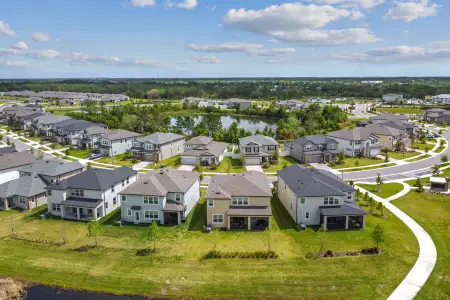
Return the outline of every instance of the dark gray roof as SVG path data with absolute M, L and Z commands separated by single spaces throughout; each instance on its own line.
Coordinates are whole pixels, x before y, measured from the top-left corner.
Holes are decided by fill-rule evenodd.
M 141 136 L 141 134 L 125 130 L 121 129 L 116 130 L 108 131 L 100 135 L 104 138 L 112 141 L 113 140 L 125 139 L 128 138 Z
M 395 121 L 386 121 L 379 124 L 390 127 L 395 128 L 400 130 L 404 130 L 408 128 L 414 128 L 414 125 L 410 123 L 399 120 Z
M 254 143 L 261 145 L 279 145 L 274 138 L 271 137 L 258 134 L 250 136 L 247 137 L 239 138 L 239 144 L 240 146 L 244 146 L 249 144 L 253 142 Z
M 342 205 L 338 206 L 323 206 L 319 207 L 321 214 L 325 216 L 336 216 L 357 215 L 367 215 L 367 212 L 356 205 L 355 204 L 346 202 Z
M 172 200 L 166 200 L 166 202 L 164 206 L 163 211 L 173 211 L 180 212 L 184 210 L 184 205 L 183 205 Z
M 28 120 L 33 119 L 40 116 L 46 115 L 46 113 L 40 112 L 35 112 L 33 113 L 22 117 L 22 120 Z
M 389 114 L 383 114 L 370 117 L 371 120 L 401 120 L 408 121 L 408 117 L 407 115 L 399 114 L 391 114 L 387 113 Z
M 264 197 L 270 197 L 272 194 L 266 175 L 264 173 L 255 171 L 248 171 L 244 173 L 215 176 L 211 177 L 211 180 L 207 190 L 206 197 L 208 199 L 230 199 L 234 196 Z
M 397 136 L 403 133 L 403 131 L 392 127 L 386 126 L 382 124 L 371 124 L 365 127 L 359 128 L 357 130 L 368 135 L 373 134 L 377 135 L 392 136 Z
M 330 142 L 330 141 L 334 141 L 334 140 L 324 135 L 308 135 L 310 136 L 305 136 L 294 140 L 293 143 L 303 145 L 307 143 L 307 142 L 311 142 L 317 145 L 322 144 L 326 144 Z
M 200 174 L 195 172 L 177 170 L 173 169 L 162 169 L 158 170 L 154 170 L 140 176 L 138 180 L 122 191 L 120 194 L 129 195 L 137 195 L 160 196 L 166 196 L 168 192 L 177 193 L 186 193 L 191 188 L 193 184 L 199 180 Z
M 5 198 L 13 196 L 18 196 L 29 197 L 44 193 L 45 192 L 46 183 L 42 179 L 42 178 L 36 175 L 37 176 L 24 176 L 14 180 L 6 182 L 0 185 L 0 198 Z
M 225 152 L 229 145 L 229 144 L 221 142 L 217 142 L 213 141 L 207 145 L 197 147 L 186 151 L 180 155 L 181 157 L 185 156 L 194 157 L 206 157 L 210 156 L 214 157 L 218 157 Z
M 113 170 L 107 169 L 102 169 L 92 168 L 85 171 L 81 173 L 66 179 L 54 184 L 48 186 L 49 189 L 56 189 L 63 190 L 71 188 L 76 188 L 90 190 L 102 191 L 134 175 L 138 172 L 128 167 L 121 167 Z
M 246 207 L 230 207 L 230 208 L 227 213 L 228 216 L 271 216 L 272 212 L 271 207 L 259 206 L 261 207 L 255 206 L 248 206 Z
M 35 173 L 41 175 L 52 176 L 56 176 L 71 172 L 78 170 L 83 169 L 83 165 L 77 161 L 67 163 L 63 160 L 59 158 L 55 158 L 51 159 L 45 159 L 39 160 L 18 170 L 24 172 Z
M 36 161 L 36 157 L 32 154 L 28 152 L 15 152 L 13 153 L 7 154 L 0 156 L 0 170 L 4 170 L 12 168 L 15 168 L 27 165 L 32 163 Z
M 36 120 L 38 124 L 54 124 L 62 121 L 65 120 L 71 119 L 70 117 L 66 116 L 55 115 L 49 114 L 48 114 L 35 118 L 35 122 Z
M 102 202 L 104 200 L 100 199 L 83 198 L 77 197 L 69 197 L 64 201 L 60 202 L 61 205 L 79 207 L 91 208 L 95 208 L 99 206 Z
M 367 140 L 372 133 L 368 131 L 362 131 L 358 129 L 364 129 L 365 127 L 361 128 L 353 129 L 344 129 L 332 132 L 326 134 L 328 137 L 345 139 L 346 140 L 358 141 L 359 140 Z
M 0 155 L 8 154 L 12 153 L 17 152 L 17 149 L 15 147 L 11 146 L 7 147 L 0 147 Z
M 206 145 L 210 144 L 213 140 L 213 138 L 205 136 L 196 136 L 198 137 L 193 137 L 193 138 L 186 142 L 185 141 L 185 145 Z
M 106 133 L 109 130 L 105 127 L 104 127 L 97 125 L 93 124 L 95 125 L 89 127 L 85 129 L 86 133 L 91 134 L 89 135 L 94 135 Z
M 182 135 L 181 135 L 173 133 L 168 133 L 156 132 L 149 135 L 136 138 L 139 142 L 144 143 L 149 141 L 157 145 L 160 145 L 186 138 Z
M 80 131 L 93 126 L 101 126 L 99 125 L 88 121 L 82 120 L 65 120 L 55 124 L 55 127 L 59 128 L 62 130 L 71 132 L 74 131 Z
M 296 164 L 277 172 L 278 176 L 282 178 L 286 185 L 295 193 L 297 197 L 319 197 L 326 196 L 347 195 L 344 193 L 351 191 L 355 191 L 355 189 L 343 181 L 331 172 L 313 168 L 307 168 Z

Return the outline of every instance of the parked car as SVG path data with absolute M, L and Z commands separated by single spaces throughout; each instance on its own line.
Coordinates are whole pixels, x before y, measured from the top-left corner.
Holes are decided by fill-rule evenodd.
M 92 160 L 97 159 L 101 157 L 102 157 L 102 155 L 97 153 L 92 153 L 94 154 L 90 154 L 87 158 L 87 159 Z
M 440 136 L 436 133 L 434 133 L 433 136 L 434 138 L 438 138 Z
M 425 135 L 425 138 L 430 139 L 434 137 L 432 134 L 428 133 Z

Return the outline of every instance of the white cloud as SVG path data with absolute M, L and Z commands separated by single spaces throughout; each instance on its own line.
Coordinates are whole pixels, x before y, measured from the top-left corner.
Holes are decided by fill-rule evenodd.
M 276 58 L 274 59 L 270 59 L 262 61 L 262 63 L 267 64 L 273 64 L 286 62 L 286 59 L 284 58 Z
M 172 7 L 183 8 L 189 10 L 194 8 L 199 5 L 197 0 L 184 0 L 181 2 L 176 2 L 168 1 L 167 4 L 168 7 Z
M 52 38 L 50 34 L 46 33 L 38 32 L 34 32 L 32 35 L 32 39 L 39 42 L 47 42 L 52 40 Z
M 445 40 L 447 41 L 438 41 L 430 43 L 430 45 L 439 47 L 446 46 L 450 45 L 450 40 Z
M 38 59 L 57 58 L 61 57 L 62 54 L 60 52 L 53 50 L 35 50 L 33 51 L 29 51 L 25 53 L 25 55 L 30 57 Z
M 0 21 L 0 35 L 15 36 L 16 36 L 16 32 L 6 23 L 2 21 Z
M 384 0 L 309 0 L 309 2 L 314 2 L 319 4 L 336 5 L 342 5 L 342 7 L 358 7 L 358 6 L 365 9 L 369 9 L 375 7 L 384 3 Z
M 329 46 L 353 44 L 357 44 L 372 43 L 380 40 L 366 28 L 350 28 L 352 29 L 338 30 L 318 30 L 304 29 L 296 31 L 284 32 L 285 31 L 272 32 L 272 35 L 281 41 L 291 43 L 296 43 L 319 46 Z
M 354 20 L 359 20 L 365 17 L 365 16 L 361 11 L 357 10 L 352 10 L 352 12 L 351 19 Z
M 281 42 L 276 39 L 271 39 L 269 40 L 267 41 L 269 42 L 274 43 L 278 43 Z
M 290 54 L 296 52 L 296 49 L 294 48 L 273 48 L 271 49 L 259 49 L 250 51 L 249 54 L 253 55 L 262 56 L 276 56 Z
M 141 7 L 152 6 L 156 5 L 156 4 L 155 0 L 131 0 L 130 3 L 132 5 L 137 7 Z
M 21 61 L 10 61 L 8 60 L 1 63 L 2 67 L 3 67 L 15 70 L 33 68 L 33 67 L 30 63 Z
M 194 51 L 205 52 L 217 53 L 230 52 L 248 52 L 257 49 L 263 48 L 263 45 L 257 44 L 240 43 L 228 42 L 230 43 L 214 44 L 191 44 L 187 46 L 190 49 Z
M 383 17 L 384 20 L 401 21 L 410 22 L 419 18 L 423 18 L 436 15 L 440 5 L 433 3 L 428 0 L 419 0 L 407 1 L 407 2 L 395 0 L 394 8 L 389 9 L 388 13 Z
M 192 59 L 197 61 L 198 63 L 207 64 L 218 64 L 222 61 L 219 58 L 213 55 L 209 55 L 211 56 L 193 56 Z
M 25 42 L 21 41 L 16 43 L 15 43 L 11 45 L 11 48 L 21 50 L 26 50 L 28 49 L 28 45 Z

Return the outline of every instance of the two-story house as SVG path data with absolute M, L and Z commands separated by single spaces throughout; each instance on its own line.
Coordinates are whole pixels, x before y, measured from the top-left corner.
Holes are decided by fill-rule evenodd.
M 34 134 L 38 135 L 51 137 L 51 133 L 50 129 L 51 129 L 53 124 L 66 120 L 71 119 L 70 117 L 66 116 L 62 116 L 56 115 L 48 114 L 33 119 L 33 123 L 32 123 L 31 127 L 34 132 Z
M 241 154 L 245 156 L 245 165 L 259 165 L 263 163 L 271 160 L 273 153 L 279 149 L 279 145 L 274 138 L 267 136 L 256 134 L 256 135 L 245 137 L 239 139 L 239 149 Z
M 80 132 L 78 140 L 78 147 L 82 148 L 83 149 L 94 149 L 94 150 L 98 148 L 99 140 L 100 139 L 102 134 L 106 133 L 108 131 L 107 127 L 94 125 L 85 129 Z
M 52 127 L 53 133 L 55 138 L 58 143 L 63 144 L 76 145 L 78 144 L 78 140 L 82 138 L 81 136 L 84 130 L 93 126 L 102 127 L 106 128 L 106 125 L 98 124 L 83 120 L 67 120 L 56 123 Z
M 142 135 L 141 134 L 121 129 L 116 130 L 108 131 L 102 134 L 98 140 L 96 146 L 99 153 L 105 156 L 115 156 L 121 154 L 123 154 L 131 149 L 133 145 L 133 141 L 138 137 Z
M 180 156 L 181 160 L 181 164 L 186 165 L 195 165 L 199 163 L 203 165 L 219 164 L 223 159 L 228 148 L 229 144 L 226 143 L 213 141 L 211 137 L 202 136 L 198 136 L 193 138 L 185 143 L 185 150 Z
M 195 148 L 202 146 L 205 146 L 209 144 L 213 141 L 213 139 L 212 137 L 204 136 L 198 136 L 194 137 L 188 141 L 186 141 L 184 145 L 186 151 L 187 150 Z
M 121 206 L 121 219 L 127 222 L 138 223 L 151 223 L 156 220 L 159 224 L 178 225 L 185 220 L 200 198 L 200 187 L 199 180 L 200 174 L 195 172 L 184 171 L 169 169 L 161 169 L 152 171 L 140 176 L 139 180 L 132 184 L 127 188 L 120 192 Z
M 184 151 L 184 147 L 185 137 L 182 135 L 171 133 L 156 132 L 146 136 L 140 136 L 135 138 L 132 142 L 132 146 L 131 150 L 134 154 L 136 158 L 140 160 L 147 161 L 160 161 L 182 153 Z
M 297 224 L 304 224 L 308 226 L 316 226 L 322 224 L 325 230 L 342 229 L 359 229 L 365 227 L 365 217 L 367 213 L 355 204 L 355 189 L 335 175 L 328 171 L 308 168 L 295 164 L 278 172 L 277 195 L 281 202 Z
M 50 184 L 55 183 L 70 177 L 78 174 L 84 171 L 85 167 L 78 161 L 68 162 L 58 158 L 54 158 L 50 159 L 44 159 L 38 160 L 28 165 L 18 169 L 19 175 L 20 177 L 38 175 L 40 176 Z
M 137 180 L 137 171 L 127 167 L 121 167 L 113 170 L 91 168 L 81 173 L 50 185 L 46 187 L 47 193 L 48 211 L 53 215 L 63 218 L 88 221 L 91 217 L 97 221 L 121 206 L 118 194 Z
M 362 128 L 350 129 L 344 129 L 332 132 L 326 134 L 327 137 L 335 140 L 338 144 L 338 148 L 339 152 L 344 151 L 345 156 L 353 157 L 358 156 L 371 157 L 380 154 L 379 137 L 373 134 L 368 131 L 361 130 L 367 127 L 360 127 Z
M 39 112 L 35 112 L 32 114 L 30 114 L 21 118 L 19 122 L 20 122 L 20 128 L 23 130 L 32 131 L 32 129 L 31 125 L 32 125 L 34 120 L 39 117 L 42 116 L 46 115 L 49 113 Z
M 426 109 L 424 113 L 423 120 L 427 122 L 439 124 L 442 124 L 444 121 L 446 124 L 450 124 L 450 111 L 444 109 L 438 108 L 432 108 L 430 109 Z
M 406 130 L 402 130 L 387 126 L 383 124 L 372 124 L 362 128 L 358 128 L 359 131 L 368 135 L 372 134 L 378 136 L 378 144 L 382 149 L 395 150 L 397 149 L 397 144 L 401 143 L 403 150 L 411 146 L 411 141 L 408 134 Z
M 207 222 L 208 226 L 230 229 L 258 230 L 262 230 L 269 226 L 272 213 L 270 201 L 272 194 L 266 175 L 261 172 L 250 171 L 238 174 L 231 174 L 212 177 L 206 193 L 207 211 Z
M 290 155 L 298 160 L 303 163 L 318 163 L 327 162 L 335 159 L 339 153 L 337 141 L 324 135 L 309 135 L 311 136 L 306 136 L 293 140 L 291 146 Z

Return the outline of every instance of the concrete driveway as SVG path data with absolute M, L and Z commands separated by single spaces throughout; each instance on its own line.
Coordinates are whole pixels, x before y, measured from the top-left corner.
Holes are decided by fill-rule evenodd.
M 178 168 L 178 170 L 187 171 L 191 171 L 193 170 L 195 166 L 191 165 L 180 165 Z
M 263 170 L 261 166 L 259 165 L 250 165 L 252 166 L 248 165 L 250 166 L 245 166 L 246 170 L 249 171 L 254 171 L 263 172 Z

